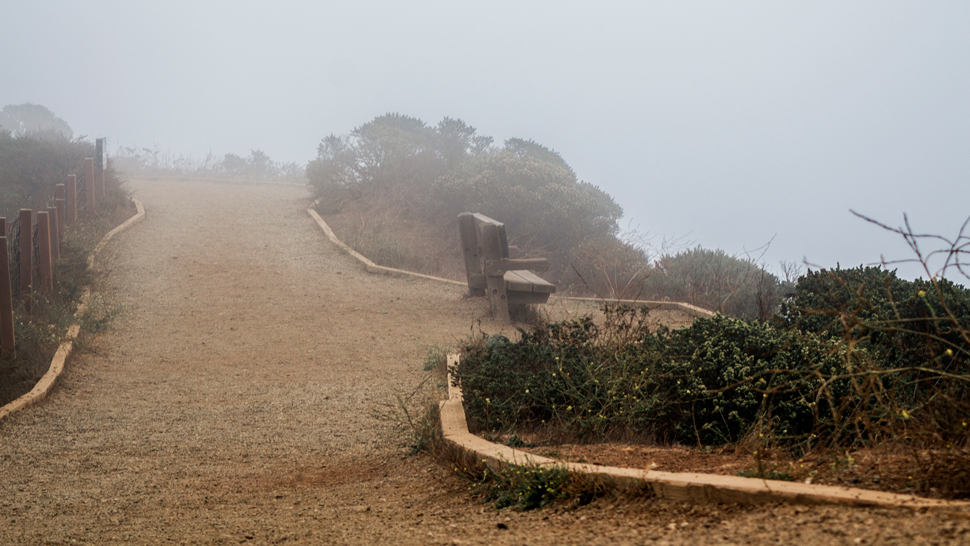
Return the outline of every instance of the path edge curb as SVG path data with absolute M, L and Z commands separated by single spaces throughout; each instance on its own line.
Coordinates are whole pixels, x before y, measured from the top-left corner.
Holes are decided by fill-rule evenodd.
M 80 323 L 74 322 L 68 329 L 51 362 L 49 369 L 29 392 L 12 401 L 0 408 L 0 422 L 15 412 L 34 405 L 45 399 L 63 372 L 67 359 L 73 351 L 74 343 L 80 331 Z M 145 211 L 142 203 L 136 199 L 131 198 L 136 208 L 136 214 L 118 226 L 109 231 L 95 247 L 87 259 L 88 268 L 93 268 L 95 258 L 113 236 L 141 221 L 145 216 Z M 90 296 L 90 288 L 86 287 L 82 294 L 74 316 L 78 318 L 82 317 L 86 311 Z
M 316 202 L 307 209 L 307 213 L 317 224 L 331 242 L 344 252 L 360 263 L 368 273 L 380 274 L 397 277 L 406 277 L 417 278 L 445 283 L 452 285 L 466 287 L 466 283 L 429 275 L 422 274 L 394 268 L 379 266 L 364 256 L 357 252 L 340 240 L 325 221 L 314 209 Z
M 451 354 L 447 356 L 448 371 L 448 398 L 439 403 L 441 426 L 444 440 L 462 452 L 470 453 L 494 470 L 508 464 L 519 466 L 561 467 L 622 486 L 645 486 L 657 496 L 668 500 L 713 503 L 759 504 L 777 502 L 864 507 L 923 509 L 970 509 L 970 502 L 941 500 L 901 494 L 844 487 L 700 473 L 666 472 L 566 462 L 536 455 L 488 441 L 468 431 L 461 388 L 452 384 L 451 368 L 458 363 L 459 355 Z

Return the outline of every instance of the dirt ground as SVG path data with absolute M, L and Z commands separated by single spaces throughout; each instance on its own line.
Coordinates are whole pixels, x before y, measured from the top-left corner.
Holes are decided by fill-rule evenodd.
M 966 512 L 927 512 L 776 505 L 753 507 L 678 504 L 649 498 L 604 498 L 580 509 L 555 508 L 522 513 L 496 510 L 467 493 L 468 484 L 424 456 L 406 457 L 407 447 L 392 410 L 399 395 L 411 391 L 425 376 L 421 365 L 429 345 L 449 346 L 480 329 L 494 332 L 484 300 L 464 298 L 461 289 L 424 281 L 368 275 L 331 245 L 306 214 L 307 195 L 300 187 L 191 181 L 136 181 L 131 184 L 149 214 L 145 221 L 114 239 L 99 262 L 105 273 L 99 289 L 105 305 L 121 307 L 113 330 L 88 340 L 49 399 L 0 423 L 0 544 L 644 544 L 970 544 L 970 521 Z

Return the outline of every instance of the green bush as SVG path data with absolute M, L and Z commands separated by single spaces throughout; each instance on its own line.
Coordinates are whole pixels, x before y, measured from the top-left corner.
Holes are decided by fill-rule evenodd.
M 855 403 L 847 379 L 827 380 L 844 374 L 847 352 L 843 345 L 822 340 L 816 336 L 777 328 L 765 323 L 747 322 L 718 315 L 709 319 L 697 319 L 691 327 L 666 333 L 664 355 L 655 371 L 658 395 L 664 402 L 658 408 L 657 420 L 670 427 L 671 436 L 680 441 L 706 445 L 736 442 L 750 433 L 753 425 L 779 439 L 800 439 L 832 429 L 834 416 Z
M 756 432 L 786 443 L 869 444 L 889 437 L 917 439 L 933 444 L 964 445 L 969 439 L 967 423 L 970 419 L 970 374 L 968 368 L 970 291 L 945 280 L 906 281 L 878 268 L 810 272 L 798 280 L 795 292 L 774 322 L 745 321 L 718 315 L 679 330 L 649 330 L 645 310 L 607 307 L 605 323 L 597 325 L 590 318 L 541 325 L 515 342 L 497 335 L 467 345 L 455 375 L 466 393 L 466 409 L 473 424 L 490 435 L 538 425 L 583 439 L 603 438 L 620 433 L 700 445 L 734 443 Z
M 783 305 L 780 315 L 787 326 L 828 337 L 845 339 L 868 349 L 878 358 L 897 367 L 928 365 L 950 367 L 954 360 L 940 358 L 947 355 L 947 349 L 966 356 L 970 350 L 970 340 L 965 336 L 970 329 L 970 290 L 945 279 L 907 281 L 897 277 L 896 272 L 876 267 L 860 267 L 856 268 L 810 271 L 798 280 L 793 297 Z
M 964 424 L 970 416 L 970 291 L 945 279 L 907 281 L 882 268 L 861 266 L 856 268 L 810 271 L 798 280 L 793 297 L 783 305 L 780 318 L 786 327 L 842 342 L 854 348 L 861 356 L 853 383 L 855 388 L 883 401 L 896 413 L 906 415 L 911 428 L 923 427 L 923 433 L 932 434 L 947 441 L 964 440 L 968 437 Z
M 512 430 L 521 425 L 545 425 L 586 440 L 618 435 L 649 435 L 665 440 L 707 445 L 738 441 L 755 427 L 792 442 L 833 428 L 833 415 L 852 405 L 848 380 L 826 381 L 845 372 L 845 347 L 810 335 L 783 330 L 764 323 L 750 323 L 721 316 L 696 320 L 692 327 L 674 331 L 663 329 L 653 333 L 647 329 L 646 311 L 627 308 L 608 308 L 607 324 L 598 327 L 590 318 L 542 325 L 515 343 L 502 336 L 493 336 L 466 346 L 454 374 L 465 394 L 466 412 L 479 429 L 492 433 Z

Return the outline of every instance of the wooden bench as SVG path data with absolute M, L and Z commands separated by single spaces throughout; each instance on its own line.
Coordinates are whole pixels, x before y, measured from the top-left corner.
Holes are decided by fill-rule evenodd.
M 510 322 L 509 307 L 547 302 L 550 294 L 555 292 L 555 286 L 536 275 L 533 271 L 547 271 L 550 265 L 547 259 L 510 259 L 505 225 L 482 214 L 465 212 L 459 215 L 459 227 L 468 282 L 469 296 L 489 296 L 494 319 Z

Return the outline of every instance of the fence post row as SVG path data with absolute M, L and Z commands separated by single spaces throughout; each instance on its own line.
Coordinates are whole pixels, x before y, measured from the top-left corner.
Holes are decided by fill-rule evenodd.
M 13 313 L 12 288 L 10 274 L 6 217 L 1 217 L 0 222 L 0 354 L 13 354 L 15 350 L 15 343 Z
M 67 226 L 77 222 L 78 198 L 76 174 L 69 174 L 65 183 L 56 185 L 54 205 L 37 212 L 37 238 L 40 291 L 50 297 L 54 294 L 53 261 L 58 259 Z M 6 217 L 0 217 L 0 354 L 6 355 L 15 353 L 15 338 L 13 316 L 13 290 L 10 267 L 9 244 Z M 34 288 L 33 275 L 34 238 L 33 233 L 33 210 L 21 209 L 19 217 L 19 240 L 13 244 L 19 244 L 19 287 L 25 313 L 30 313 Z M 104 139 L 96 139 L 96 158 L 84 158 L 84 180 L 88 214 L 94 215 L 97 196 L 103 198 L 105 194 Z
M 30 313 L 32 306 L 33 276 L 33 250 L 34 246 L 33 231 L 33 211 L 29 209 L 22 209 L 20 212 L 19 222 L 20 228 L 20 292 L 24 307 L 25 313 Z

